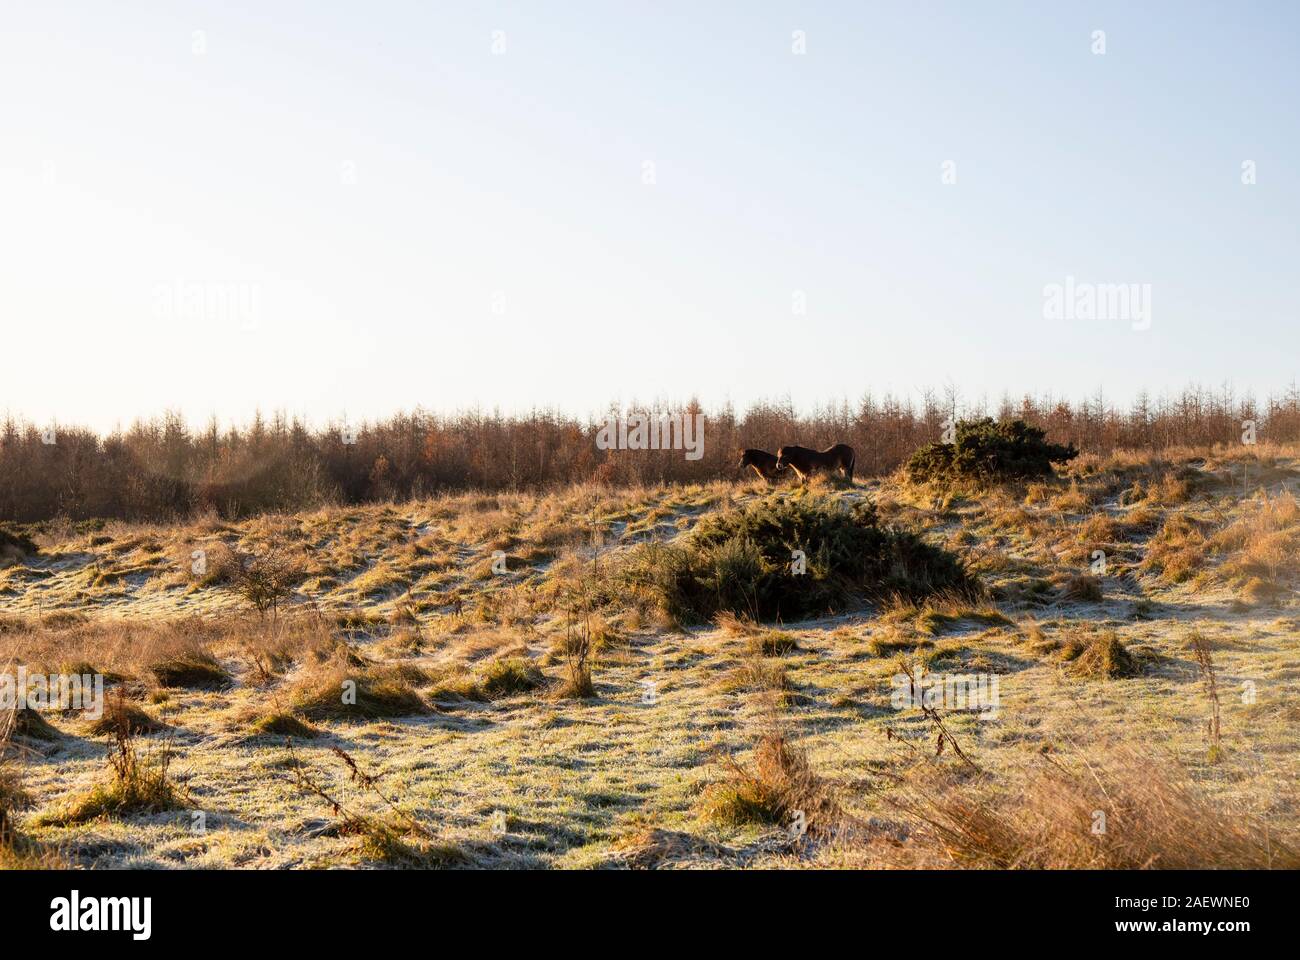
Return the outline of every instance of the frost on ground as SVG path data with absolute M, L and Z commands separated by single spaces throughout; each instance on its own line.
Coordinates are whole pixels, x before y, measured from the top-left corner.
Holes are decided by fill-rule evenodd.
M 1263 449 L 1081 458 L 1052 480 L 982 490 L 942 491 L 893 479 L 778 487 L 777 497 L 874 504 L 882 523 L 957 557 L 983 588 L 979 595 L 941 590 L 929 596 L 846 594 L 809 619 L 756 621 L 737 608 L 696 623 L 671 614 L 673 582 L 662 567 L 708 518 L 771 500 L 759 483 L 617 490 L 585 486 L 545 495 L 480 495 L 186 525 L 50 525 L 0 560 L 0 663 L 9 670 L 103 674 L 108 690 L 102 717 L 69 710 L 7 716 L 0 782 L 0 864 L 85 866 L 310 867 L 1296 866 L 1300 753 L 1300 619 L 1296 606 L 1300 527 L 1295 450 Z M 996 681 L 996 710 L 951 702 L 952 685 L 900 705 L 899 692 L 957 676 Z M 732 597 L 755 560 L 726 555 L 690 588 Z

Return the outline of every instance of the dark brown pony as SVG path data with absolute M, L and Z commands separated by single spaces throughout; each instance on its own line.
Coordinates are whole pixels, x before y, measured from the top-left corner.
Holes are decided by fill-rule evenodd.
M 742 470 L 747 466 L 752 468 L 759 477 L 771 481 L 778 478 L 777 457 L 767 451 L 751 448 L 742 451 L 739 466 Z
M 788 467 L 794 470 L 802 482 L 817 471 L 833 472 L 840 469 L 847 480 L 852 481 L 855 462 L 855 452 L 852 447 L 846 444 L 837 444 L 824 451 L 817 451 L 797 445 L 782 446 L 777 452 L 777 470 L 783 470 Z

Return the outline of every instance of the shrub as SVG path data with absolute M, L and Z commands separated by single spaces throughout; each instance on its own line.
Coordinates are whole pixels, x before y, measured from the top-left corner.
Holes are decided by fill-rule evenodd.
M 571 606 L 567 614 L 564 647 L 567 669 L 567 677 L 556 692 L 556 696 L 562 699 L 588 699 L 595 696 L 595 692 L 590 663 L 591 656 L 594 650 L 594 644 L 591 626 L 590 597 L 583 595 L 583 611 Z
M 10 557 L 16 558 L 31 555 L 38 553 L 37 545 L 27 536 L 4 526 L 0 526 L 0 560 Z
M 831 612 L 858 598 L 882 600 L 892 597 L 920 599 L 940 592 L 975 596 L 979 585 L 954 555 L 926 543 L 914 534 L 881 525 L 873 504 L 847 504 L 831 495 L 790 497 L 776 494 L 747 505 L 705 517 L 683 540 L 669 544 L 646 544 L 634 551 L 620 574 L 634 589 L 647 592 L 677 622 L 704 622 L 725 611 L 758 619 L 799 619 Z M 796 573 L 794 551 L 801 551 L 806 569 Z
M 1047 442 L 1045 431 L 1019 420 L 998 422 L 989 417 L 978 420 L 958 422 L 953 443 L 931 443 L 917 450 L 908 461 L 905 468 L 908 479 L 917 483 L 967 481 L 991 483 L 1051 476 L 1053 463 L 1064 463 L 1078 456 L 1079 452 L 1073 444 L 1063 445 Z
M 292 596 L 294 589 L 306 576 L 299 564 L 277 552 L 272 551 L 260 556 L 242 558 L 230 573 L 230 579 L 236 591 L 263 616 L 268 612 L 275 614 L 280 604 L 288 600 Z

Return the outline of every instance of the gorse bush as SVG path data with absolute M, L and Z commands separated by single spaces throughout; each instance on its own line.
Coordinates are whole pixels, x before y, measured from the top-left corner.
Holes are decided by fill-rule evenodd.
M 38 549 L 35 543 L 27 536 L 20 532 L 11 530 L 4 526 L 0 526 L 0 564 L 3 564 L 6 560 L 37 553 Z
M 915 452 L 906 464 L 906 475 L 914 482 L 947 481 L 973 481 L 983 483 L 1027 479 L 1052 475 L 1052 463 L 1064 463 L 1080 455 L 1074 444 L 1064 445 L 1047 442 L 1045 431 L 1019 420 L 998 422 L 984 417 L 978 420 L 962 421 L 956 424 L 953 443 L 930 443 Z
M 634 551 L 620 574 L 633 589 L 646 593 L 671 617 L 680 622 L 703 622 L 724 611 L 760 619 L 799 619 L 839 610 L 856 599 L 920 598 L 939 593 L 975 595 L 979 586 L 956 557 L 910 533 L 882 525 L 872 504 L 848 504 L 832 496 L 773 496 L 704 518 L 693 532 L 674 544 L 646 544 Z

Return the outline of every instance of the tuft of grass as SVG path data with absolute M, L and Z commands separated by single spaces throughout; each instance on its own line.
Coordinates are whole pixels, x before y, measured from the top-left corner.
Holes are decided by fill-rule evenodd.
M 713 619 L 715 624 L 726 636 L 733 637 L 750 636 L 758 632 L 759 628 L 755 621 L 729 610 L 724 610 L 717 613 Z
M 808 832 L 828 830 L 839 811 L 827 783 L 814 773 L 804 750 L 793 745 L 782 731 L 774 729 L 762 734 L 755 748 L 752 768 L 743 766 L 729 756 L 724 760 L 730 776 L 705 788 L 699 802 L 699 813 L 705 821 L 725 826 L 760 824 L 790 826 L 793 820 L 801 818 Z
M 540 670 L 522 658 L 515 657 L 497 660 L 490 664 L 484 673 L 478 687 L 488 699 L 496 699 L 529 692 L 543 688 L 546 684 L 546 679 Z
M 1172 513 L 1165 520 L 1159 531 L 1148 544 L 1146 553 L 1140 565 L 1143 570 L 1152 573 L 1165 583 L 1177 584 L 1189 581 L 1204 567 L 1210 554 L 1211 544 L 1206 532 L 1209 526 L 1206 522 L 1182 513 Z
M 1062 595 L 1064 599 L 1079 602 L 1101 602 L 1103 598 L 1102 584 L 1100 578 L 1087 574 L 1078 574 L 1070 577 L 1062 587 Z
M 105 698 L 103 713 L 89 725 L 89 732 L 95 736 L 111 735 L 117 730 L 125 728 L 130 736 L 155 733 L 168 729 L 167 724 L 150 716 L 146 711 L 126 700 L 124 693 L 120 687 L 116 695 Z
M 429 699 L 434 702 L 443 701 L 476 701 L 481 702 L 489 699 L 477 679 L 470 675 L 453 673 L 437 680 L 434 687 L 429 694 Z
M 778 630 L 766 630 L 750 638 L 749 645 L 752 652 L 765 657 L 775 657 L 784 656 L 798 649 L 795 637 L 787 632 Z
M 154 813 L 184 808 L 184 804 L 169 777 L 168 771 L 171 758 L 170 745 L 165 745 L 154 758 L 142 758 L 135 749 L 133 736 L 125 722 L 121 722 L 114 731 L 108 754 L 110 777 L 82 794 L 72 798 L 64 808 L 44 815 L 37 820 L 40 825 L 66 826 L 83 823 L 103 817 L 120 817 L 135 814 Z
M 1211 538 L 1209 546 L 1215 553 L 1224 555 L 1222 575 L 1227 582 L 1252 588 L 1251 592 L 1261 599 L 1272 599 L 1286 590 L 1284 585 L 1300 578 L 1300 502 L 1293 493 L 1283 493 L 1275 496 L 1263 496 L 1248 503 L 1240 517 Z
M 368 630 L 383 625 L 389 619 L 377 611 L 360 609 L 350 609 L 334 613 L 332 620 L 335 625 L 342 629 L 349 630 Z
M 193 585 L 198 588 L 233 584 L 238 573 L 241 559 L 229 545 L 221 542 L 198 544 L 193 543 L 187 544 L 180 560 L 183 567 L 191 572 Z M 202 565 L 196 569 L 192 562 L 196 551 L 201 549 Z
M 907 629 L 894 628 L 878 631 L 868 638 L 866 644 L 867 651 L 872 657 L 885 658 L 896 656 L 903 653 L 933 646 L 933 641 L 927 637 L 918 635 Z
M 349 670 L 341 666 L 334 666 L 312 674 L 299 683 L 293 694 L 294 711 L 309 721 L 342 720 L 367 720 L 397 717 L 429 713 L 430 708 L 405 676 L 393 667 L 371 666 L 367 668 Z
M 0 524 L 0 562 L 11 559 L 16 560 L 38 553 L 38 548 L 34 541 L 24 534 Z
M 573 699 L 582 700 L 594 698 L 596 694 L 593 680 L 589 669 L 579 669 L 571 672 L 556 689 L 555 695 L 556 699 Z
M 56 853 L 18 830 L 15 814 L 32 806 L 32 798 L 23 787 L 20 767 L 10 746 L 10 737 L 12 733 L 12 713 L 0 722 L 0 870 L 22 870 L 66 868 Z
M 149 670 L 158 684 L 164 687 L 215 690 L 229 686 L 231 677 L 227 670 L 208 652 L 196 649 L 172 654 L 150 665 Z
M 42 616 L 40 621 L 42 626 L 54 630 L 67 630 L 89 622 L 89 618 L 84 614 L 75 611 L 62 610 L 53 611 Z M 92 670 L 80 672 L 94 672 Z
M 991 604 L 987 603 L 975 607 L 959 599 L 938 598 L 920 605 L 895 599 L 881 618 L 886 623 L 912 622 L 920 633 L 930 636 L 936 636 L 964 622 L 977 624 L 988 627 L 1013 625 L 1013 621 Z
M 1072 672 L 1079 676 L 1092 679 L 1109 680 L 1135 677 L 1141 672 L 1135 658 L 1119 640 L 1114 631 L 1108 631 L 1091 637 L 1069 657 Z
M 22 738 L 33 741 L 48 742 L 54 741 L 62 738 L 63 734 L 53 725 L 37 710 L 24 708 L 14 710 L 11 725 L 11 736 Z
M 332 753 L 342 761 L 348 770 L 350 782 L 377 798 L 387 809 L 383 815 L 372 815 L 347 806 L 324 788 L 298 759 L 286 742 L 289 748 L 288 765 L 293 782 L 305 792 L 324 800 L 338 819 L 333 835 L 358 837 L 357 853 L 364 859 L 396 867 L 425 868 L 470 863 L 472 858 L 459 846 L 444 840 L 396 803 L 393 798 L 379 788 L 379 775 L 367 773 L 351 755 L 337 746 L 330 748 Z
M 773 697 L 778 705 L 784 706 L 788 695 L 794 688 L 782 663 L 770 661 L 758 656 L 752 656 L 744 659 L 738 666 L 724 674 L 717 686 L 718 691 L 726 693 L 744 691 L 765 694 Z
M 356 836 L 358 841 L 354 849 L 360 859 L 402 869 L 430 869 L 466 865 L 473 860 L 460 845 L 443 840 L 433 840 L 418 833 L 399 817 L 358 817 L 345 820 L 336 832 L 341 836 Z
M 19 857 L 13 851 L 19 846 L 20 838 L 16 828 L 14 813 L 31 805 L 31 797 L 23 787 L 20 769 L 15 761 L 17 752 L 10 744 L 15 729 L 17 709 L 11 709 L 0 716 L 0 866 L 4 866 L 6 859 Z
M 1066 513 L 1081 513 L 1090 506 L 1090 499 L 1086 493 L 1080 490 L 1076 481 L 1072 481 L 1069 489 L 1060 493 L 1051 500 L 1051 507 Z
M 14 820 L 14 812 L 30 806 L 31 798 L 24 788 L 17 770 L 13 765 L 6 762 L 0 764 L 0 848 L 12 845 L 18 836 Z
M 1068 754 L 1038 757 L 1010 783 L 935 774 L 932 767 L 919 767 L 907 784 L 885 800 L 903 818 L 910 835 L 907 842 L 878 845 L 875 865 L 1012 869 L 1295 869 L 1300 863 L 1295 847 L 1257 816 L 1216 803 L 1172 760 L 1147 754 L 1128 744 L 1076 748 Z
M 251 736 L 273 736 L 285 738 L 313 739 L 321 735 L 321 731 L 307 724 L 290 712 L 280 711 L 273 711 L 256 716 L 246 725 Z

